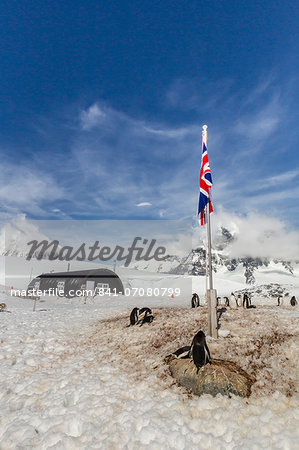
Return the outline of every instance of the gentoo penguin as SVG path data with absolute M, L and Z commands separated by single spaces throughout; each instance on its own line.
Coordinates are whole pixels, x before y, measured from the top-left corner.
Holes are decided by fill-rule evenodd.
M 190 355 L 197 369 L 197 374 L 201 367 L 209 363 L 211 364 L 210 360 L 211 358 L 209 350 L 206 341 L 204 332 L 201 329 L 193 338 L 190 350 Z
M 191 308 L 195 308 L 199 307 L 199 297 L 195 292 L 192 296 L 191 303 Z
M 135 325 L 138 321 L 139 315 L 139 308 L 135 307 L 135 309 L 134 307 L 130 314 L 130 325 L 129 323 L 128 327 L 131 326 Z

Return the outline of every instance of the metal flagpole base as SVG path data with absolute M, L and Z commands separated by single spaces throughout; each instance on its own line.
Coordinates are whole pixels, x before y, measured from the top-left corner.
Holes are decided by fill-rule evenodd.
M 217 293 L 216 289 L 209 289 L 207 290 L 208 302 L 208 335 L 216 339 L 218 338 L 218 334 L 217 313 Z

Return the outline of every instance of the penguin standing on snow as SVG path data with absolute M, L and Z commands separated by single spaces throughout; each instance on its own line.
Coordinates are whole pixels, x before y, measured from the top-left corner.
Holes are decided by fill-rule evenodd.
M 291 306 L 296 306 L 297 305 L 297 301 L 295 297 L 296 296 L 292 296 L 291 300 L 290 301 Z
M 210 358 L 211 360 L 210 352 L 207 345 L 204 332 L 201 329 L 194 337 L 192 341 L 192 342 L 189 355 L 191 356 L 194 363 L 197 369 L 197 375 L 200 368 L 209 363 L 211 364 Z
M 237 301 L 237 306 L 240 307 L 242 306 L 242 299 L 241 294 L 239 294 L 236 301 Z
M 229 307 L 232 309 L 237 309 L 238 307 L 236 298 L 233 292 L 232 291 L 229 301 Z
M 245 292 L 243 296 L 243 308 L 248 309 L 250 304 L 249 302 L 249 298 L 247 293 Z
M 193 293 L 191 301 L 191 308 L 195 308 L 199 307 L 199 298 L 198 294 L 194 293 Z
M 135 309 L 134 307 L 130 314 L 130 325 L 129 323 L 128 327 L 131 326 L 135 325 L 138 321 L 139 315 L 139 308 L 135 307 Z

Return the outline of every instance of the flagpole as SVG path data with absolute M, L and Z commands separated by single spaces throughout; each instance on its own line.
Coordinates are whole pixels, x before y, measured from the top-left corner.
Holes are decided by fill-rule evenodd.
M 208 253 L 208 262 L 209 284 L 209 289 L 207 290 L 208 306 L 208 335 L 214 338 L 218 338 L 217 310 L 217 296 L 216 291 L 213 287 L 212 264 L 211 239 L 210 211 L 210 200 L 206 206 L 206 221 L 207 239 L 208 243 L 207 247 Z M 203 141 L 207 149 L 207 125 L 203 125 L 202 137 Z
M 213 285 L 212 266 L 212 261 L 211 242 L 211 235 L 210 216 L 210 204 L 208 201 L 207 208 L 207 221 L 206 219 L 207 234 L 208 240 L 207 238 L 208 246 L 208 263 L 209 283 L 209 288 L 210 290 L 213 289 Z
M 209 275 L 208 262 L 208 229 L 206 226 L 206 232 L 205 251 L 205 261 L 206 275 L 205 279 L 206 283 L 205 282 L 206 288 L 205 299 L 205 303 L 208 304 L 208 279 Z M 207 204 L 205 207 L 205 217 L 207 217 Z

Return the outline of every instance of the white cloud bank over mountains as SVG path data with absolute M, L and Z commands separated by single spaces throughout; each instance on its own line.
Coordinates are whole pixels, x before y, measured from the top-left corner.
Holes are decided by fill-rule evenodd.
M 299 260 L 299 232 L 290 230 L 284 222 L 277 218 L 272 217 L 252 212 L 244 216 L 229 213 L 226 211 L 221 211 L 212 215 L 211 223 L 212 223 L 213 234 L 216 239 L 218 230 L 222 227 L 226 228 L 232 235 L 235 239 L 229 244 L 227 249 L 230 257 L 262 257 L 292 260 Z
M 253 213 L 241 216 L 231 214 L 223 210 L 217 213 L 213 213 L 211 217 L 213 246 L 216 246 L 222 228 L 227 229 L 234 238 L 228 245 L 225 250 L 230 258 L 239 257 L 255 257 L 289 260 L 294 261 L 299 260 L 299 232 L 288 230 L 286 224 L 279 219 Z M 17 250 L 19 244 L 21 252 L 25 252 L 27 241 L 34 239 L 40 240 L 47 239 L 41 228 L 38 227 L 38 221 L 31 222 L 24 215 L 20 215 L 19 217 L 9 222 L 5 227 L 9 232 L 9 242 L 5 242 L 5 236 L 3 228 L 0 234 L 1 238 L 1 255 L 5 252 L 7 245 L 14 245 L 13 250 Z M 188 254 L 190 250 L 190 237 L 179 232 L 177 236 L 173 236 L 173 245 L 169 244 L 167 250 L 173 249 L 174 254 L 181 257 Z M 205 235 L 205 227 L 198 227 L 193 229 L 193 248 L 202 245 Z M 65 221 L 66 227 L 70 227 L 70 221 Z M 63 227 L 63 221 L 59 221 L 59 225 Z M 149 221 L 149 226 L 154 222 Z M 131 221 L 128 221 L 129 228 Z

